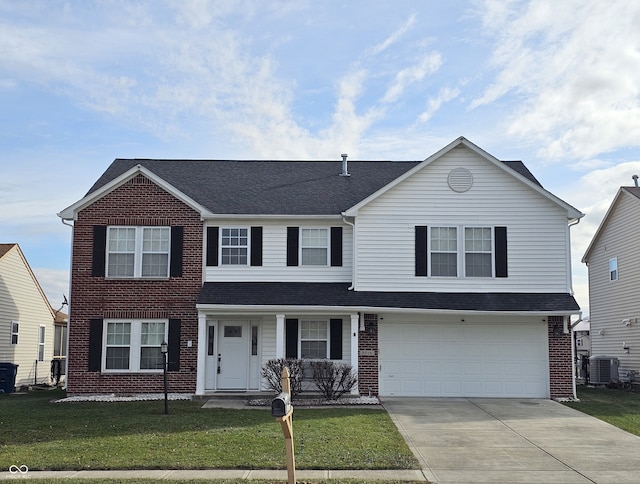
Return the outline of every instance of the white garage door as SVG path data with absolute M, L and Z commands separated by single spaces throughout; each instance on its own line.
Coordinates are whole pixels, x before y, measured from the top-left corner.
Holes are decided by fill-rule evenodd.
M 384 396 L 513 397 L 549 398 L 547 336 L 546 323 L 529 321 L 520 323 L 486 323 L 478 324 L 454 322 L 446 323 L 390 323 L 382 322 L 379 327 L 380 369 L 380 394 Z

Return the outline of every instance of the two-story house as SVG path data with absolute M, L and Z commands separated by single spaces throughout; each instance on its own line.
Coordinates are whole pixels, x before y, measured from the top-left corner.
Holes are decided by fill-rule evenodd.
M 572 352 L 569 317 L 580 312 L 571 290 L 570 229 L 584 214 L 545 190 L 521 162 L 502 162 L 461 137 L 423 161 L 330 161 L 245 161 L 116 159 L 85 196 L 58 215 L 73 224 L 68 390 L 72 393 L 160 391 L 162 384 L 160 342 L 169 341 L 169 391 L 205 394 L 220 391 L 255 391 L 263 389 L 260 368 L 272 358 L 330 359 L 351 364 L 358 373 L 360 394 L 433 396 L 556 397 L 573 396 Z
M 622 379 L 639 379 L 633 373 L 640 375 L 640 308 L 638 304 L 638 297 L 640 293 L 640 260 L 638 256 L 638 240 L 640 236 L 640 189 L 637 185 L 620 187 L 584 255 L 582 260 L 588 267 L 590 317 L 591 354 L 595 356 L 608 356 L 619 360 L 618 376 Z

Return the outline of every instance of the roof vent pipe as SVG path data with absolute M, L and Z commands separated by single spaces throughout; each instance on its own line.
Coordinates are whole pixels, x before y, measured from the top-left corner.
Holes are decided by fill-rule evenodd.
M 633 175 L 632 178 L 634 181 L 636 189 L 638 186 L 639 188 L 638 179 L 638 175 Z
M 348 154 L 341 154 L 342 160 L 342 171 L 340 175 L 340 176 L 344 176 L 346 177 L 350 176 L 349 172 L 348 171 L 348 164 L 347 162 Z

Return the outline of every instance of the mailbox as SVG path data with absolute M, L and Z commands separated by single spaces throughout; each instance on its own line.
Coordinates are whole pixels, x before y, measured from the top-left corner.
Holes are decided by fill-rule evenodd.
M 281 393 L 273 399 L 271 403 L 271 411 L 273 417 L 283 417 L 287 415 L 291 410 L 291 406 L 290 395 L 286 393 Z

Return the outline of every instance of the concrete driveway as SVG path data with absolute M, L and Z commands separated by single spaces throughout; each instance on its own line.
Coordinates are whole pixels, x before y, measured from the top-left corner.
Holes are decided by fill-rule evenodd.
M 421 464 L 426 478 L 435 483 L 584 483 L 615 484 L 640 482 L 640 438 L 599 420 L 550 400 L 526 399 L 446 398 L 393 398 L 382 398 L 383 404 Z

